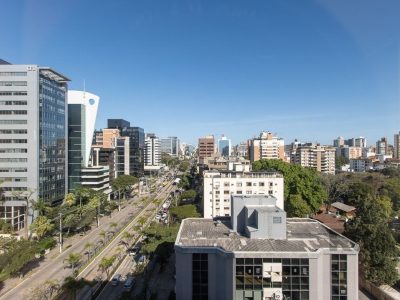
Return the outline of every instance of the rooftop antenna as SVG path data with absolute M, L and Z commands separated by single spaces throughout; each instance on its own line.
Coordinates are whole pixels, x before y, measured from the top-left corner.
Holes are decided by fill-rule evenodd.
M 83 79 L 83 97 L 86 98 L 86 90 L 85 79 Z

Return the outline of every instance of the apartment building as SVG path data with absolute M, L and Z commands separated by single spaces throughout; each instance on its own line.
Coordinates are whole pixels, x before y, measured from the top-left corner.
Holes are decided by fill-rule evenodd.
M 67 187 L 67 102 L 68 78 L 53 69 L 36 65 L 15 65 L 0 61 L 0 180 L 5 202 L 0 206 L 0 219 L 10 222 L 15 230 L 20 230 L 24 225 L 24 213 L 27 201 L 41 198 L 50 204 L 62 203 Z
M 320 172 L 330 174 L 335 174 L 335 155 L 336 149 L 332 147 L 327 146 L 323 146 L 311 144 L 304 144 L 299 146 L 292 154 L 291 159 L 291 163 L 299 164 L 304 167 L 308 167 L 313 168 Z
M 389 148 L 388 139 L 386 137 L 382 137 L 381 139 L 376 142 L 376 154 L 381 154 L 386 155 L 390 152 L 388 150 Z
M 210 135 L 202 138 L 199 138 L 198 143 L 198 154 L 199 164 L 203 164 L 205 158 L 213 156 L 216 152 L 216 150 L 214 136 Z
M 145 156 L 144 165 L 144 169 L 146 173 L 158 172 L 160 170 L 161 166 L 161 156 L 160 141 L 158 137 L 154 134 L 152 133 L 148 133 L 147 135 L 146 133 L 145 144 L 145 151 L 144 158 Z
M 354 159 L 361 158 L 363 155 L 363 149 L 365 149 L 365 148 L 343 145 L 345 146 L 343 146 L 336 148 L 336 156 L 342 156 L 347 158 L 348 159 Z
M 283 175 L 273 172 L 255 172 L 233 171 L 205 171 L 203 174 L 204 181 L 203 194 L 203 214 L 204 218 L 212 218 L 220 216 L 231 216 L 231 195 L 273 195 L 277 200 L 277 205 L 283 209 L 284 189 Z
M 359 246 L 355 243 L 319 222 L 308 218 L 286 218 L 286 214 L 278 204 L 276 197 L 264 195 L 233 195 L 231 201 L 232 215 L 230 219 L 215 220 L 211 219 L 191 218 L 182 221 L 175 243 L 176 271 L 176 299 L 207 299 L 211 300 L 228 299 L 242 300 L 251 299 L 265 300 L 280 299 L 314 300 L 325 299 L 358 299 L 358 260 Z
M 261 132 L 259 138 L 255 138 L 248 141 L 248 145 L 249 147 L 248 151 L 251 162 L 257 161 L 261 159 L 279 159 L 284 160 L 285 158 L 284 143 L 283 139 L 273 135 L 271 132 Z
M 373 169 L 374 167 L 374 163 L 372 159 L 368 158 L 361 158 L 357 159 L 350 159 L 350 171 L 355 172 L 365 172 Z

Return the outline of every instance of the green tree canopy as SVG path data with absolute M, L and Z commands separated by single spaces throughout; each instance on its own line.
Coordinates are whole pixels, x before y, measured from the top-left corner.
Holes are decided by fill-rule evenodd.
M 292 195 L 299 195 L 307 204 L 311 212 L 318 211 L 321 205 L 326 201 L 328 196 L 325 187 L 324 187 L 317 171 L 309 168 L 304 168 L 296 164 L 290 164 L 280 160 L 271 160 L 263 159 L 253 163 L 253 171 L 276 171 L 281 173 L 284 178 L 284 196 L 286 200 Z M 292 211 L 290 207 L 286 207 L 287 211 Z M 287 201 L 286 201 L 286 206 L 291 204 Z
M 190 205 L 185 205 L 173 207 L 170 210 L 171 214 L 176 218 L 179 220 L 182 220 L 186 218 L 193 218 L 200 217 L 200 214 L 198 213 L 195 205 L 189 204 Z
M 288 203 L 287 207 L 289 208 L 287 212 L 289 217 L 306 217 L 311 212 L 310 208 L 305 200 L 303 200 L 301 196 L 297 194 L 291 194 L 288 199 Z
M 54 224 L 52 224 L 50 220 L 45 216 L 38 216 L 31 225 L 30 227 L 32 231 L 36 234 L 39 239 L 41 239 L 47 234 L 51 232 L 54 228 Z
M 392 285 L 398 278 L 396 268 L 396 259 L 398 252 L 394 238 L 387 222 L 387 213 L 376 198 L 369 196 L 356 202 L 357 216 L 353 219 L 346 223 L 344 234 L 351 239 L 360 245 L 360 250 L 361 270 L 366 279 L 378 285 L 385 284 Z

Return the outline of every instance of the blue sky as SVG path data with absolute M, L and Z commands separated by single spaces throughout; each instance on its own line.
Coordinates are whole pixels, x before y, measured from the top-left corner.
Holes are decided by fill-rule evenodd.
M 345 137 L 366 136 L 369 145 L 384 135 L 392 142 L 394 133 L 400 130 L 400 1 L 338 0 L 301 1 L 269 0 L 127 0 L 123 1 L 33 0 L 27 1 L 3 0 L 0 22 L 0 57 L 16 64 L 29 63 L 52 67 L 71 78 L 70 89 L 82 89 L 84 79 L 87 90 L 101 96 L 97 127 L 105 127 L 107 118 L 122 118 L 160 136 L 177 135 L 184 141 L 196 143 L 198 137 L 208 134 L 225 134 L 236 143 L 256 135 L 262 130 L 272 131 L 289 143 L 295 138 L 305 141 L 329 143 L 339 134 Z

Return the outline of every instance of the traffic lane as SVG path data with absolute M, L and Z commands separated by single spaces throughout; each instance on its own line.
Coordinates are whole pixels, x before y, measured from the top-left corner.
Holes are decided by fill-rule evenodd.
M 109 224 L 119 219 L 119 220 L 124 219 L 124 221 L 128 220 L 129 213 L 137 211 L 136 207 L 131 207 L 130 209 L 114 213 L 114 215 L 110 218 L 101 218 L 102 221 L 99 228 L 95 228 L 89 233 L 85 235 L 69 248 L 64 251 L 54 259 L 49 259 L 47 263 L 41 267 L 34 273 L 30 276 L 26 277 L 22 282 L 15 287 L 4 292 L 0 299 L 24 299 L 25 295 L 28 290 L 36 287 L 36 286 L 49 279 L 56 279 L 60 280 L 72 274 L 71 269 L 66 269 L 64 263 L 65 259 L 67 259 L 70 253 L 76 252 L 79 253 L 83 253 L 85 244 L 89 242 L 93 243 L 99 238 L 97 233 L 104 229 L 108 228 Z M 132 202 L 135 203 L 138 199 Z

